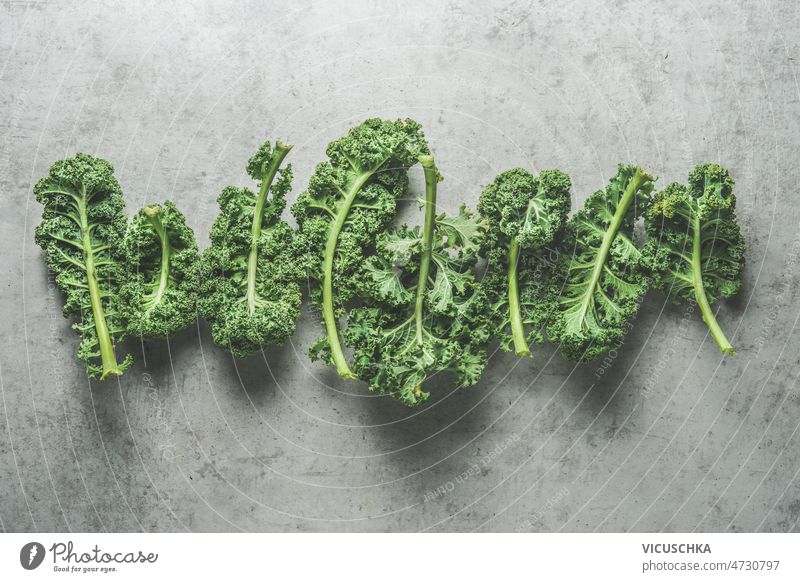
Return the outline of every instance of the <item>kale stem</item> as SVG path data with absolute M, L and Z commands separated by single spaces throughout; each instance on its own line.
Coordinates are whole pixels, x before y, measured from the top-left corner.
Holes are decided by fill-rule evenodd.
M 510 244 L 508 252 L 508 287 L 509 309 L 512 334 L 516 356 L 525 357 L 531 356 L 531 352 L 526 342 L 519 298 L 518 273 L 518 267 L 520 251 L 517 239 L 513 238 Z
M 340 377 L 347 379 L 357 379 L 356 375 L 351 371 L 343 352 L 338 331 L 338 323 L 333 304 L 333 288 L 332 283 L 334 259 L 339 236 L 355 199 L 361 189 L 374 172 L 368 171 L 360 174 L 349 186 L 341 205 L 338 209 L 335 218 L 331 223 L 328 233 L 323 264 L 323 315 L 331 356 Z
M 158 288 L 148 310 L 148 311 L 160 303 L 166 290 L 169 281 L 170 245 L 168 237 L 161 220 L 161 207 L 157 205 L 145 207 L 143 210 L 159 239 L 161 247 L 161 262 Z
M 257 297 L 256 286 L 258 247 L 261 234 L 263 216 L 267 195 L 282 162 L 293 146 L 276 140 L 275 147 L 261 183 L 255 207 L 251 233 L 251 246 L 248 259 L 247 276 L 247 290 L 246 294 L 248 309 L 251 316 L 255 311 Z
M 437 186 L 439 179 L 439 174 L 433 156 L 425 155 L 419 158 L 424 171 L 426 187 L 425 212 L 422 241 L 422 253 L 416 291 L 415 311 L 416 333 L 416 343 L 421 348 L 424 342 L 423 329 L 423 315 L 424 301 L 431 259 L 436 207 Z
M 692 220 L 693 238 L 692 263 L 693 282 L 696 300 L 700 308 L 703 319 L 709 329 L 712 336 L 722 353 L 728 355 L 734 355 L 735 351 L 722 330 L 718 323 L 710 305 L 704 289 L 702 276 L 701 253 L 701 230 L 699 213 L 695 213 Z
M 110 375 L 122 375 L 123 371 L 117 364 L 113 346 L 103 307 L 95 266 L 95 261 L 87 215 L 87 195 L 85 188 L 81 188 L 81 196 L 77 201 L 87 281 L 93 318 L 101 357 L 102 367 L 101 381 L 105 379 Z

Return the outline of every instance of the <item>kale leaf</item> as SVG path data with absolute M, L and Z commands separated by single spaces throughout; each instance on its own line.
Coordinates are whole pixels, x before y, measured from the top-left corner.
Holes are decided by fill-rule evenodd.
M 643 251 L 652 269 L 654 286 L 666 292 L 669 299 L 676 303 L 696 301 L 712 336 L 723 354 L 733 355 L 735 351 L 717 321 L 711 306 L 718 299 L 735 295 L 740 290 L 744 263 L 745 242 L 735 216 L 734 183 L 727 170 L 715 164 L 704 164 L 696 167 L 689 175 L 688 186 L 672 183 L 655 195 L 645 217 L 646 229 L 650 237 Z
M 278 141 L 273 145 L 267 140 L 248 161 L 247 173 L 260 184 L 258 191 L 254 192 L 247 188 L 226 187 L 218 198 L 220 212 L 211 229 L 211 245 L 203 254 L 201 262 L 201 294 L 198 306 L 201 313 L 210 325 L 214 342 L 230 351 L 235 357 L 246 357 L 267 344 L 283 344 L 294 331 L 301 301 L 299 282 L 301 273 L 294 252 L 294 230 L 280 217 L 286 205 L 285 197 L 291 186 L 292 167 L 280 168 L 291 146 Z
M 500 346 L 507 351 L 513 349 L 518 356 L 531 356 L 530 344 L 544 341 L 542 330 L 557 303 L 558 286 L 554 284 L 556 263 L 550 259 L 553 244 L 566 222 L 570 206 L 570 177 L 558 170 L 544 170 L 537 177 L 521 167 L 502 172 L 481 194 L 477 210 L 488 226 L 481 253 L 487 258 L 487 270 L 481 284 L 492 306 L 491 313 L 496 336 L 500 338 Z
M 34 188 L 36 199 L 44 206 L 42 221 L 36 230 L 35 241 L 44 250 L 46 263 L 55 276 L 55 283 L 65 295 L 64 317 L 76 316 L 80 320 L 72 326 L 81 336 L 78 357 L 85 362 L 88 375 L 93 378 L 105 379 L 113 375 L 120 376 L 133 360 L 128 354 L 121 364 L 117 362 L 114 346 L 125 338 L 126 324 L 119 310 L 118 289 L 125 276 L 122 244 L 127 222 L 122 193 L 109 162 L 84 153 L 78 153 L 73 157 L 53 163 L 47 176 L 41 179 Z
M 548 337 L 555 342 L 560 342 L 562 355 L 571 361 L 589 361 L 622 343 L 624 324 L 636 313 L 648 286 L 646 262 L 634 238 L 634 224 L 647 206 L 649 196 L 653 188 L 653 179 L 639 167 L 620 165 L 616 174 L 605 189 L 596 192 L 589 197 L 584 206 L 567 224 L 564 240 L 559 246 L 561 268 L 565 275 L 557 309 L 547 328 Z
M 170 200 L 160 205 L 146 206 L 135 215 L 128 227 L 123 244 L 127 268 L 126 280 L 120 291 L 120 308 L 125 314 L 129 334 L 145 339 L 169 337 L 197 319 L 198 275 L 200 257 L 193 230 L 187 226 L 184 216 Z
M 440 177 L 431 155 L 420 157 L 426 178 L 425 221 L 422 229 L 403 226 L 379 236 L 376 255 L 368 260 L 364 268 L 366 275 L 359 278 L 364 305 L 351 311 L 350 322 L 344 333 L 345 342 L 354 348 L 353 364 L 358 376 L 369 384 L 371 390 L 389 395 L 408 405 L 416 405 L 426 400 L 430 394 L 423 389 L 423 383 L 431 376 L 445 370 L 455 373 L 460 386 L 467 387 L 477 382 L 487 362 L 485 346 L 490 334 L 487 315 L 488 301 L 474 280 L 474 266 L 485 227 L 462 205 L 457 215 L 436 214 L 437 183 Z
M 385 230 L 395 215 L 396 199 L 405 195 L 408 188 L 407 171 L 428 148 L 420 125 L 412 120 L 387 121 L 378 119 L 368 119 L 329 145 L 326 151 L 329 159 L 317 166 L 306 190 L 291 208 L 299 226 L 298 246 L 311 288 L 311 300 L 322 313 L 326 334 L 312 346 L 310 353 L 313 359 L 321 359 L 335 366 L 341 378 L 353 379 L 357 376 L 352 372 L 342 349 L 339 333 L 339 318 L 344 314 L 344 306 L 357 295 L 359 274 L 378 234 Z

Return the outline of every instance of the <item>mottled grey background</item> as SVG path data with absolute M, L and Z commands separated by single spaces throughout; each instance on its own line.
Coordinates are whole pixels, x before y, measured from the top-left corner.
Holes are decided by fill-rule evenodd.
M 800 517 L 800 460 L 797 311 L 800 253 L 798 193 L 800 13 L 796 0 L 747 2 L 657 1 L 308 2 L 5 2 L 0 3 L 0 90 L 2 226 L 2 345 L 0 349 L 0 530 L 176 531 L 622 531 L 796 531 Z M 247 183 L 243 164 L 266 136 L 292 141 L 296 197 L 328 142 L 367 116 L 413 116 L 423 124 L 445 179 L 440 191 L 442 206 L 452 210 L 463 200 L 474 206 L 480 191 L 498 172 L 510 167 L 561 168 L 573 176 L 575 207 L 609 179 L 620 161 L 638 162 L 665 182 L 683 179 L 696 162 L 716 161 L 730 168 L 737 181 L 739 214 L 749 246 L 742 295 L 721 305 L 719 316 L 739 354 L 723 360 L 698 317 L 650 292 L 622 351 L 611 361 L 574 367 L 545 345 L 527 362 L 496 352 L 480 385 L 463 392 L 437 381 L 430 404 L 412 410 L 337 379 L 331 371 L 306 359 L 305 350 L 320 331 L 315 315 L 306 310 L 291 344 L 238 363 L 213 345 L 203 322 L 170 341 L 128 345 L 138 362 L 121 380 L 90 384 L 74 355 L 77 344 L 32 238 L 41 210 L 31 194 L 32 183 L 57 159 L 84 150 L 114 162 L 130 208 L 171 197 L 186 212 L 204 249 L 222 186 Z M 408 202 L 403 215 L 417 221 L 418 211 Z M 420 192 L 420 172 L 413 171 L 415 193 Z

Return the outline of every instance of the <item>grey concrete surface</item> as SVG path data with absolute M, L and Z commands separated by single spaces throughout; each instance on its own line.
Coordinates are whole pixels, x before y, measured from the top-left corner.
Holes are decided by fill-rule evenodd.
M 795 0 L 632 2 L 628 1 L 336 2 L 5 2 L 0 2 L 0 75 L 2 270 L 0 378 L 0 529 L 8 531 L 797 531 L 800 518 L 800 407 L 798 339 L 800 88 L 798 82 L 800 11 Z M 247 183 L 243 163 L 266 136 L 292 141 L 296 197 L 328 142 L 367 116 L 412 116 L 423 124 L 445 179 L 439 192 L 443 207 L 454 210 L 462 200 L 474 205 L 483 186 L 507 167 L 561 168 L 574 178 L 574 207 L 607 181 L 619 161 L 638 162 L 659 177 L 659 184 L 683 179 L 696 162 L 716 161 L 730 168 L 737 182 L 739 214 L 749 247 L 742 295 L 719 306 L 719 317 L 739 352 L 733 359 L 720 356 L 699 319 L 650 292 L 624 347 L 610 362 L 572 366 L 545 344 L 529 362 L 496 352 L 481 383 L 465 392 L 438 381 L 430 404 L 414 410 L 368 393 L 360 383 L 344 383 L 304 354 L 321 329 L 315 315 L 306 309 L 291 344 L 239 362 L 213 345 L 203 322 L 167 342 L 126 345 L 138 362 L 121 380 L 90 384 L 74 355 L 77 343 L 32 238 L 41 210 L 30 189 L 55 159 L 86 150 L 114 162 L 131 211 L 147 202 L 171 197 L 186 212 L 204 249 L 222 186 Z M 418 221 L 418 211 L 408 202 L 402 214 Z M 422 181 L 417 170 L 411 173 L 416 193 Z

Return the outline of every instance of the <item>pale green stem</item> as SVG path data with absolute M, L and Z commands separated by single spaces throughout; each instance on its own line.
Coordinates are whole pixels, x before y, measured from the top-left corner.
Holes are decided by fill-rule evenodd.
M 263 216 L 267 195 L 282 162 L 293 146 L 276 140 L 275 148 L 265 171 L 261 184 L 256 202 L 251 232 L 251 246 L 248 259 L 247 274 L 247 290 L 246 295 L 248 310 L 251 315 L 255 312 L 257 300 L 256 284 L 258 251 L 258 245 L 261 234 Z
M 424 340 L 423 333 L 423 322 L 424 302 L 431 259 L 436 207 L 437 186 L 439 179 L 439 174 L 432 156 L 426 155 L 420 157 L 420 162 L 423 168 L 426 186 L 425 213 L 422 241 L 422 252 L 416 292 L 415 311 L 416 333 L 416 343 L 421 348 Z
M 357 377 L 350 369 L 342 349 L 338 331 L 338 324 L 333 305 L 333 266 L 338 238 L 347 218 L 350 209 L 361 188 L 371 176 L 373 172 L 365 172 L 349 185 L 348 189 L 335 217 L 330 226 L 327 239 L 323 264 L 323 317 L 332 358 L 340 377 L 347 379 L 356 379 Z
M 81 189 L 81 196 L 77 201 L 79 215 L 88 289 L 97 338 L 101 356 L 102 369 L 101 380 L 105 379 L 110 375 L 122 375 L 122 371 L 116 361 L 113 345 L 104 312 L 95 266 L 95 261 L 87 215 L 87 195 L 84 189 Z
M 145 207 L 143 210 L 151 224 L 154 231 L 159 239 L 161 247 L 161 260 L 159 282 L 154 298 L 150 307 L 151 309 L 160 303 L 168 286 L 170 266 L 170 253 L 171 249 L 168 237 L 161 220 L 161 208 L 157 205 Z
M 705 292 L 702 276 L 701 251 L 701 232 L 699 215 L 695 214 L 692 221 L 693 237 L 692 266 L 694 291 L 697 302 L 700 308 L 703 319 L 708 327 L 712 336 L 723 354 L 730 355 L 734 355 L 735 351 L 719 325 L 713 312 Z
M 520 249 L 516 239 L 512 239 L 509 247 L 508 256 L 508 286 L 509 308 L 512 335 L 516 356 L 525 357 L 531 356 L 531 352 L 525 338 L 525 333 L 522 320 L 519 296 L 518 273 L 518 268 Z

